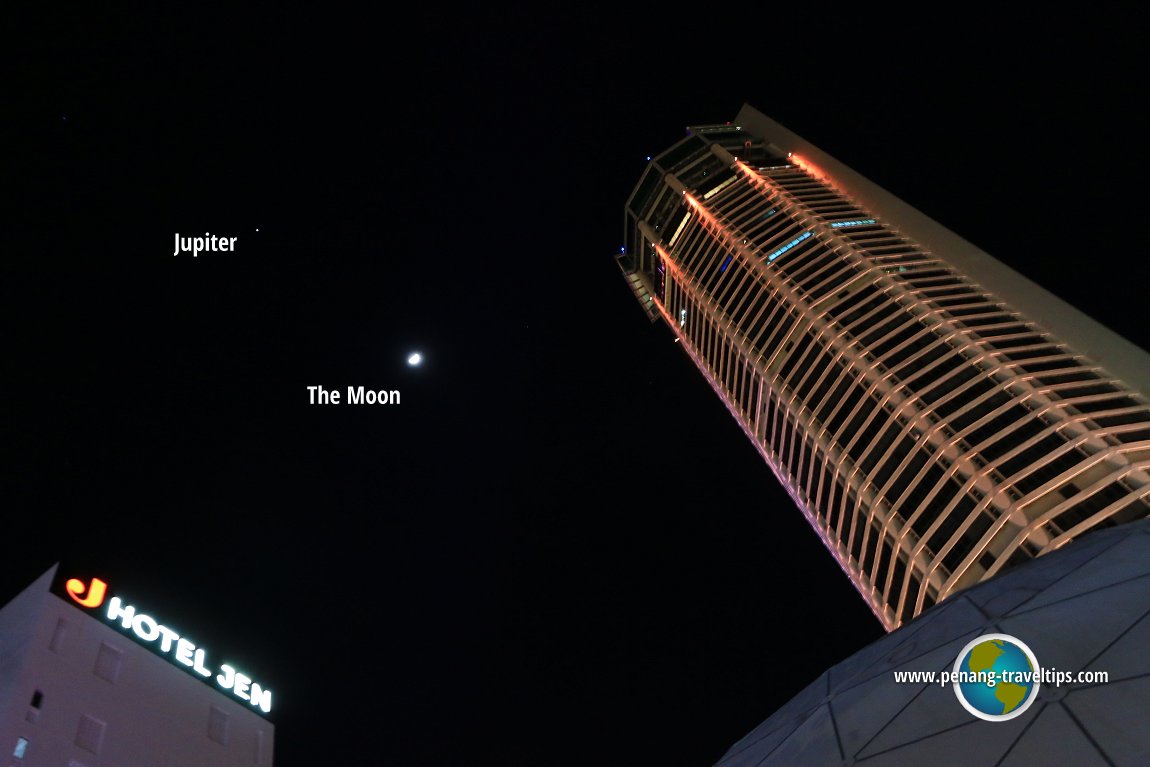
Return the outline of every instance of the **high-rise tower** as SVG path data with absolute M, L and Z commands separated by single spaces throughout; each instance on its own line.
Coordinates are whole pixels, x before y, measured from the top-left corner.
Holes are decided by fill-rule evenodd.
M 625 206 L 625 248 L 616 260 L 651 321 L 663 318 L 881 621 L 891 630 L 943 598 L 1011 567 L 1060 547 L 1089 530 L 1150 516 L 1150 404 L 1141 392 L 1150 390 L 1149 355 L 753 109 L 745 105 L 732 124 L 692 127 L 684 139 L 652 160 Z

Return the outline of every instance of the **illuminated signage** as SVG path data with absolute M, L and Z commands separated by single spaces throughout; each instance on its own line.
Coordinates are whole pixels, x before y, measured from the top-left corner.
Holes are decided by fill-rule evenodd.
M 199 646 L 117 596 L 108 599 L 108 584 L 94 577 L 88 583 L 76 578 L 69 578 L 63 584 L 63 588 L 53 587 L 54 592 L 62 591 L 73 603 L 92 611 L 102 619 L 129 634 L 141 644 L 226 694 L 238 698 L 267 715 L 272 711 L 272 692 L 229 664 L 223 662 L 213 669 L 208 662 L 209 656 L 207 650 Z

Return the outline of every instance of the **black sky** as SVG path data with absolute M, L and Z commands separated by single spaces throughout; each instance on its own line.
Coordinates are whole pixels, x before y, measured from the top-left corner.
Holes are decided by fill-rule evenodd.
M 366 763 L 396 765 L 706 765 L 820 673 L 881 635 L 880 627 L 665 327 L 648 325 L 611 261 L 622 240 L 622 207 L 646 160 L 682 137 L 685 125 L 730 120 L 746 101 L 1146 349 L 1139 267 L 1144 256 L 1144 58 L 1130 19 L 1100 15 L 1019 27 L 969 10 L 942 25 L 901 23 L 878 9 L 719 17 L 676 26 L 666 18 L 419 9 L 415 20 L 258 4 L 223 15 L 153 6 L 132 18 L 57 13 L 19 19 L 3 128 L 9 217 L 3 233 L 5 550 L 0 596 L 5 601 L 59 559 L 83 561 L 132 587 L 269 679 L 277 696 L 276 766 Z M 399 407 L 309 407 L 307 385 L 401 389 Z M 238 235 L 238 252 L 172 257 L 173 234 Z M 428 364 L 413 371 L 402 360 L 418 347 Z

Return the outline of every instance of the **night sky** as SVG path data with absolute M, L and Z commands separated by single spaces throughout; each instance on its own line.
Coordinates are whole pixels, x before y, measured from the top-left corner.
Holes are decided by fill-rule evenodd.
M 888 14 L 720 15 L 716 9 L 677 27 L 672 18 L 527 15 L 507 9 L 416 8 L 414 20 L 261 4 L 222 15 L 153 6 L 130 18 L 64 15 L 17 19 L 3 114 L 5 205 L 0 301 L 3 311 L 2 603 L 59 560 L 79 562 L 247 665 L 275 690 L 276 767 L 323 764 L 584 766 L 633 764 L 704 767 L 822 672 L 883 634 L 875 619 L 665 326 L 648 324 L 611 259 L 622 242 L 623 205 L 646 163 L 696 124 L 727 121 L 747 102 L 1144 348 L 1150 347 L 1139 268 L 1145 256 L 1144 48 L 1130 19 L 1098 16 L 1017 28 L 970 14 L 941 27 L 900 25 Z M 399 406 L 309 406 L 307 385 L 401 390 Z M 174 233 L 238 236 L 237 252 L 172 256 Z M 414 349 L 427 357 L 418 370 L 404 364 Z

